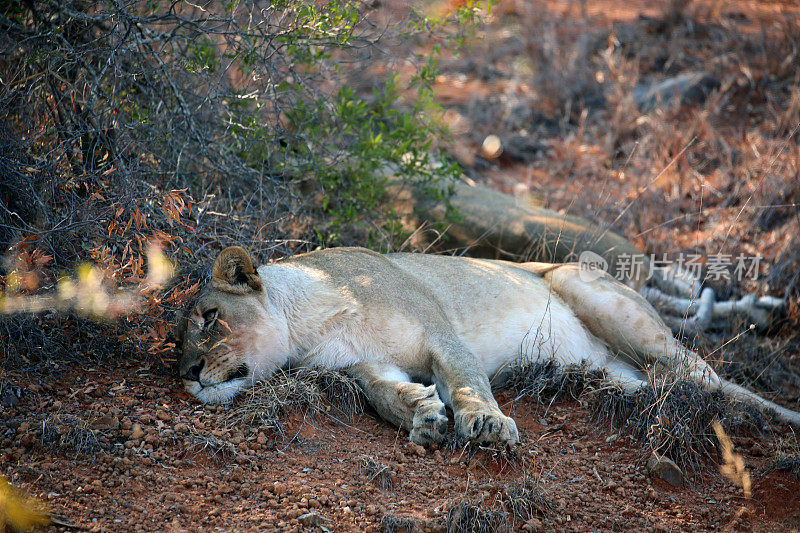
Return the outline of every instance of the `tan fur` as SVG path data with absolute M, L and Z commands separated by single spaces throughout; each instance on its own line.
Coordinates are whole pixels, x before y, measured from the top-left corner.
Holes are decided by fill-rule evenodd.
M 575 264 L 522 263 L 419 254 L 379 254 L 360 248 L 331 249 L 298 256 L 255 270 L 247 253 L 240 248 L 223 250 L 215 264 L 213 279 L 187 317 L 180 368 L 187 390 L 204 402 L 226 402 L 255 379 L 268 377 L 277 367 L 308 365 L 343 369 L 359 381 L 372 405 L 383 418 L 408 430 L 411 440 L 424 445 L 442 441 L 447 427 L 446 405 L 453 410 L 456 433 L 475 441 L 513 443 L 519 438 L 515 422 L 501 412 L 492 394 L 489 380 L 499 376 L 518 358 L 552 360 L 564 365 L 585 362 L 590 368 L 601 369 L 613 384 L 632 390 L 645 385 L 648 373 L 666 369 L 683 372 L 709 389 L 721 389 L 739 399 L 773 410 L 783 419 L 799 423 L 800 416 L 721 379 L 701 358 L 678 343 L 650 305 L 637 293 L 606 275 L 587 282 Z
M 234 246 L 223 250 L 216 259 L 212 271 L 212 283 L 221 291 L 239 293 L 241 288 L 243 294 L 252 290 L 258 291 L 262 289 L 261 281 L 253 265 L 252 260 L 249 255 L 243 248 Z

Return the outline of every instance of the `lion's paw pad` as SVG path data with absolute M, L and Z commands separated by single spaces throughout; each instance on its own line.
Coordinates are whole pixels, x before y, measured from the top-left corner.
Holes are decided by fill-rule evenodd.
M 456 433 L 460 436 L 481 443 L 498 443 L 510 445 L 516 444 L 519 440 L 519 434 L 514 420 L 497 411 L 477 411 L 475 412 L 464 412 L 456 414 Z
M 428 446 L 443 441 L 447 431 L 447 427 L 448 419 L 446 415 L 444 403 L 438 402 L 438 405 L 434 404 L 417 410 L 413 419 L 413 427 L 410 433 L 410 440 L 415 443 L 424 446 Z

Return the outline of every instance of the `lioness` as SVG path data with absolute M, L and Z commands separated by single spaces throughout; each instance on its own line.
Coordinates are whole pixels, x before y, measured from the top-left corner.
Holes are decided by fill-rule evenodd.
M 552 359 L 562 365 L 585 363 L 589 368 L 602 370 L 609 381 L 630 391 L 646 385 L 647 372 L 678 371 L 710 390 L 720 389 L 736 398 L 774 411 L 783 420 L 800 424 L 800 416 L 720 377 L 702 359 L 675 340 L 652 307 L 639 294 L 598 271 L 587 277 L 573 264 L 520 263 L 411 253 L 380 254 L 361 248 L 330 249 L 297 256 L 255 269 L 247 251 L 233 246 L 222 251 L 215 261 L 211 280 L 184 321 L 179 335 L 183 348 L 179 369 L 186 389 L 203 402 L 227 402 L 258 378 L 265 378 L 281 367 L 306 365 L 342 369 L 359 381 L 370 403 L 383 418 L 409 431 L 411 440 L 424 446 L 443 440 L 448 422 L 445 406 L 452 408 L 456 434 L 480 442 L 515 443 L 520 438 L 514 421 L 502 413 L 491 392 L 490 379 L 503 373 L 516 358 Z

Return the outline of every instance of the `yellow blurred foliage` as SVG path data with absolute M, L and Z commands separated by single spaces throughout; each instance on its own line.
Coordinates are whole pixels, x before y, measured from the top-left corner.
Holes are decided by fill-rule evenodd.
M 147 281 L 152 285 L 159 285 L 170 279 L 174 275 L 175 269 L 174 263 L 162 252 L 161 248 L 155 245 L 151 244 L 148 249 L 147 257 L 148 271 Z
M 751 481 L 748 470 L 745 468 L 744 459 L 741 455 L 733 452 L 733 444 L 729 436 L 727 435 L 718 421 L 714 421 L 713 428 L 720 442 L 722 457 L 724 464 L 720 465 L 720 470 L 723 476 L 736 485 L 742 488 L 746 498 L 750 498 L 751 494 Z
M 51 521 L 42 504 L 36 500 L 25 496 L 12 486 L 4 477 L 0 476 L 0 526 L 13 532 L 24 532 L 31 531 L 38 527 L 49 525 Z

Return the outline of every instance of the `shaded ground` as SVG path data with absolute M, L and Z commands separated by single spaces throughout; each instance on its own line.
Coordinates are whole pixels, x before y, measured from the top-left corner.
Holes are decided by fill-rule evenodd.
M 286 425 L 286 438 L 231 422 L 231 408 L 201 406 L 186 396 L 171 377 L 131 363 L 110 369 L 69 370 L 59 379 L 25 391 L 19 404 L 2 410 L 4 472 L 17 484 L 46 500 L 53 512 L 73 524 L 99 531 L 300 530 L 316 523 L 333 531 L 379 530 L 385 515 L 412 520 L 425 531 L 443 531 L 447 509 L 464 500 L 509 513 L 507 520 L 517 529 L 677 531 L 681 530 L 752 529 L 760 531 L 781 531 L 800 526 L 800 486 L 797 479 L 775 472 L 760 478 L 759 473 L 774 450 L 750 437 L 733 438 L 755 476 L 753 498 L 747 501 L 739 490 L 712 471 L 695 475 L 688 488 L 677 490 L 647 477 L 640 447 L 589 422 L 588 409 L 575 401 L 561 402 L 547 410 L 524 399 L 504 409 L 513 410 L 524 441 L 513 456 L 499 456 L 490 450 L 467 454 L 462 450 L 427 451 L 406 442 L 407 436 L 366 413 L 347 421 L 323 413 L 305 420 L 295 411 Z M 507 492 L 524 478 L 533 480 L 550 507 L 527 523 L 511 512 Z M 363 456 L 369 456 L 379 468 L 365 469 Z

